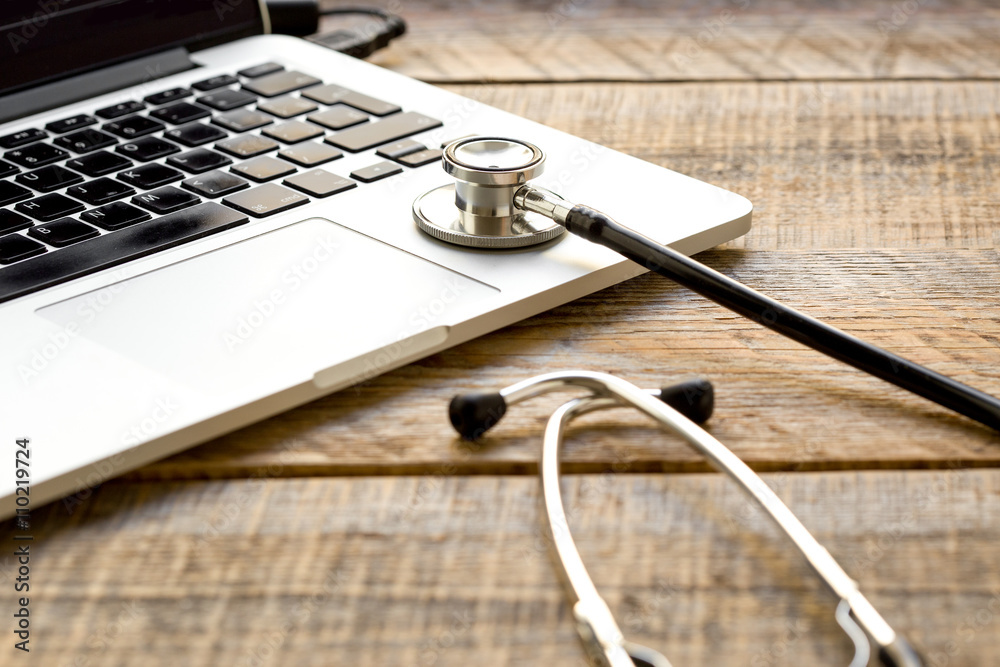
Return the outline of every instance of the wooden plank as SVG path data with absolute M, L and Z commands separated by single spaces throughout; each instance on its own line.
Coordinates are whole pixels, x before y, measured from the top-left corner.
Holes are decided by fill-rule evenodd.
M 478 448 L 461 445 L 447 421 L 446 404 L 456 392 L 494 390 L 542 372 L 576 368 L 611 372 L 646 387 L 701 374 L 716 382 L 718 400 L 710 431 L 758 470 L 800 470 L 998 464 L 997 433 L 772 333 L 654 275 L 647 275 L 556 309 L 132 473 L 143 478 L 220 477 L 266 474 L 295 475 L 489 473 L 534 472 L 544 420 L 567 395 L 545 397 L 514 409 Z M 704 262 L 838 327 L 990 393 L 1000 396 L 1000 322 L 993 312 L 1000 272 L 995 250 L 776 252 L 728 249 L 702 254 Z M 600 472 L 627 454 L 630 471 L 706 471 L 703 459 L 679 441 L 651 427 L 640 416 L 623 412 L 593 417 L 601 426 L 573 438 L 568 457 L 575 472 Z
M 498 1 L 469 3 L 462 0 L 391 0 L 383 6 L 402 15 L 410 25 L 407 35 L 371 60 L 418 79 L 436 82 L 479 81 L 647 81 L 857 79 L 995 78 L 1000 70 L 1000 43 L 994 38 L 1000 28 L 1000 13 L 989 3 L 964 1 L 873 3 L 856 1 L 783 4 L 730 0 L 672 5 L 631 0 L 557 0 L 549 2 Z M 335 29 L 332 19 L 321 30 Z
M 538 484 L 535 478 L 440 478 L 322 479 L 108 484 L 69 515 L 59 503 L 36 509 L 32 529 L 30 595 L 32 665 L 354 665 L 583 664 L 581 650 L 538 523 Z M 717 475 L 572 476 L 563 486 L 584 561 L 629 638 L 663 650 L 678 665 L 767 665 L 848 664 L 851 646 L 833 620 L 833 601 L 798 556 L 732 484 Z M 994 564 L 1000 534 L 1000 472 L 953 470 L 930 472 L 883 472 L 768 475 L 774 488 L 854 578 L 891 625 L 922 647 L 940 665 L 986 665 L 1000 662 L 1000 576 Z M 14 575 L 10 548 L 0 559 L 0 576 L 7 591 Z M 10 527 L 0 530 L 4 545 L 12 545 Z M 3 613 L 13 613 L 7 595 Z

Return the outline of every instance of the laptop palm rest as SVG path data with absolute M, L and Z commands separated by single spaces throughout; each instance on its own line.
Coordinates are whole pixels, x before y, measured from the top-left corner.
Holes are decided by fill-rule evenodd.
M 99 344 L 173 380 L 203 391 L 244 397 L 300 383 L 322 372 L 325 388 L 345 383 L 328 369 L 342 368 L 359 381 L 407 361 L 390 354 L 403 340 L 407 358 L 445 342 L 450 324 L 488 309 L 500 290 L 324 219 L 314 218 L 40 309 L 38 314 L 62 327 L 77 326 L 80 337 Z

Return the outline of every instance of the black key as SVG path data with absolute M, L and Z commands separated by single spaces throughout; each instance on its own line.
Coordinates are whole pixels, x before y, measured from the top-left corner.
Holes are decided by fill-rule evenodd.
M 204 108 L 197 105 L 186 102 L 180 102 L 152 111 L 150 116 L 173 125 L 179 125 L 210 116 L 211 112 Z
M 0 137 L 0 148 L 8 149 L 22 146 L 44 139 L 49 135 L 40 129 L 32 128 Z
M 83 213 L 80 217 L 88 222 L 108 231 L 113 231 L 150 219 L 151 214 L 124 202 L 118 201 Z
M 255 217 L 261 218 L 276 214 L 309 202 L 308 198 L 303 195 L 273 183 L 269 183 L 227 197 L 222 201 L 226 204 Z
M 41 166 L 64 159 L 70 155 L 67 151 L 45 143 L 36 143 L 31 145 L 8 152 L 4 154 L 4 158 L 25 167 L 32 168 Z
M 181 186 L 208 198 L 214 198 L 232 193 L 249 187 L 249 182 L 232 174 L 220 171 L 212 171 L 183 181 Z
M 259 156 L 233 167 L 230 171 L 258 182 L 263 182 L 293 173 L 297 170 L 287 162 L 268 156 Z
M 132 100 L 124 102 L 100 109 L 95 112 L 97 116 L 110 120 L 140 111 L 146 108 L 142 102 Z
M 262 112 L 245 109 L 238 109 L 219 115 L 211 121 L 234 132 L 243 132 L 270 124 L 274 120 Z
M 426 146 L 418 142 L 411 139 L 404 139 L 393 143 L 381 146 L 376 152 L 378 156 L 393 160 L 396 160 L 402 156 L 420 151 L 425 150 Z
M 418 167 L 437 162 L 439 162 L 442 156 L 442 150 L 436 149 L 427 149 L 402 156 L 397 161 L 402 164 L 409 167 Z
M 261 130 L 263 135 L 276 139 L 288 144 L 297 143 L 323 135 L 324 131 L 320 127 L 300 121 L 293 120 Z
M 167 159 L 167 163 L 193 174 L 198 174 L 212 170 L 232 163 L 232 159 L 208 149 L 200 148 Z
M 91 205 L 98 206 L 136 193 L 132 187 L 113 179 L 107 178 L 100 178 L 84 184 L 69 188 L 66 193 Z
M 98 230 L 82 222 L 66 217 L 47 224 L 35 226 L 28 230 L 28 235 L 55 247 L 61 248 L 99 235 Z
M 192 84 L 192 87 L 199 91 L 203 92 L 216 89 L 225 86 L 238 83 L 238 79 L 228 74 L 218 75 Z
M 270 139 L 253 135 L 242 135 L 244 136 L 233 137 L 219 142 L 214 146 L 218 149 L 240 158 L 247 158 L 271 151 L 278 147 L 277 143 Z
M 100 176 L 132 166 L 132 162 L 124 157 L 105 151 L 101 151 L 67 161 L 66 166 L 90 176 Z
M 62 134 L 96 124 L 97 120 L 93 117 L 85 114 L 81 114 L 72 117 L 48 123 L 45 127 L 47 130 L 55 134 Z
M 117 179 L 143 189 L 152 189 L 182 179 L 183 173 L 164 165 L 154 163 L 141 166 L 118 174 Z
M 259 65 L 241 70 L 237 73 L 241 76 L 248 78 L 257 78 L 269 74 L 283 70 L 284 66 L 272 62 L 269 62 Z
M 18 173 L 19 169 L 15 166 L 9 163 L 0 160 L 0 177 L 3 177 Z
M 77 132 L 56 138 L 53 143 L 78 153 L 87 153 L 117 143 L 118 139 L 110 135 L 93 128 L 88 128 Z
M 140 206 L 158 214 L 170 213 L 191 206 L 201 201 L 196 195 L 168 186 L 133 197 L 132 203 Z
M 0 301 L 5 301 L 186 243 L 223 231 L 247 222 L 246 216 L 213 202 L 208 202 L 108 235 L 95 238 L 86 243 L 72 246 L 56 253 L 44 255 L 12 266 L 0 272 Z
M 176 145 L 163 139 L 155 137 L 144 137 L 116 146 L 116 151 L 131 158 L 143 162 L 147 162 L 168 155 L 179 152 L 180 148 Z
M 389 117 L 377 122 L 363 124 L 337 133 L 329 137 L 325 141 L 345 150 L 357 152 L 404 138 L 404 137 L 441 126 L 441 122 L 417 112 L 406 112 Z
M 399 112 L 402 109 L 398 106 L 334 84 L 330 84 L 309 89 L 302 92 L 303 96 L 326 105 L 332 105 L 338 103 L 342 103 L 376 116 L 384 116 Z
M 290 161 L 305 167 L 312 167 L 342 157 L 343 153 L 329 145 L 309 142 L 288 147 L 278 152 L 279 157 Z
M 226 132 L 218 128 L 200 123 L 193 123 L 179 128 L 172 129 L 164 134 L 165 137 L 175 140 L 189 147 L 195 147 L 229 136 Z
M 192 94 L 190 90 L 180 87 L 178 87 L 147 96 L 144 98 L 146 102 L 152 105 L 157 106 L 185 98 Z
M 32 192 L 26 188 L 9 181 L 0 181 L 0 206 L 5 205 L 30 198 L 32 196 Z
M 61 194 L 47 194 L 32 200 L 19 203 L 14 207 L 20 212 L 42 222 L 49 222 L 68 215 L 84 210 L 84 205 Z
M 315 77 L 295 71 L 281 71 L 256 78 L 244 84 L 243 88 L 264 97 L 273 97 L 304 88 L 323 83 Z
M 338 130 L 368 121 L 368 116 L 355 109 L 342 105 L 338 105 L 321 112 L 311 114 L 307 117 L 309 121 L 322 125 L 331 129 Z
M 257 97 L 241 90 L 226 90 L 217 92 L 197 98 L 197 102 L 221 111 L 227 111 L 253 103 L 257 101 Z
M 0 209 L 0 235 L 2 235 L 21 230 L 30 227 L 33 223 L 30 219 L 7 209 Z
M 30 172 L 19 174 L 15 179 L 20 183 L 41 192 L 50 192 L 84 181 L 83 176 L 60 165 L 50 165 Z
M 24 259 L 45 253 L 46 249 L 43 245 L 37 242 L 26 238 L 18 234 L 12 234 L 0 238 L 0 264 L 9 264 Z M 0 275 L 0 293 L 3 289 L 3 281 L 9 273 L 5 272 Z
M 357 183 L 351 180 L 321 169 L 314 169 L 285 179 L 283 183 L 316 197 L 322 198 L 357 187 Z
M 398 165 L 387 161 L 383 161 L 367 167 L 355 170 L 351 172 L 351 177 L 364 182 L 373 182 L 392 175 L 402 172 L 402 168 Z
M 290 118 L 308 112 L 315 111 L 319 107 L 314 103 L 296 96 L 286 96 L 282 97 L 266 100 L 258 104 L 258 109 L 282 118 Z
M 113 121 L 104 125 L 102 129 L 117 135 L 126 139 L 131 139 L 160 131 L 165 129 L 165 125 L 155 120 L 145 117 L 136 115 L 120 120 Z

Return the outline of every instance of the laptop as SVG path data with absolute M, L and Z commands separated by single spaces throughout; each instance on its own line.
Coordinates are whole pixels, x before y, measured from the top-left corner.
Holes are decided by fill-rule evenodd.
M 483 250 L 449 244 L 423 233 L 414 222 L 413 200 L 452 181 L 441 167 L 441 147 L 468 135 L 504 136 L 530 142 L 545 151 L 548 167 L 536 183 L 572 200 L 606 211 L 650 237 L 691 255 L 748 232 L 752 205 L 736 194 L 293 37 L 270 34 L 264 3 L 190 0 L 19 0 L 0 3 L 0 394 L 0 441 L 9 453 L 19 439 L 30 439 L 30 476 L 18 479 L 13 468 L 0 476 L 0 513 L 11 517 L 27 485 L 32 507 L 63 497 L 78 497 L 112 477 L 642 273 L 644 269 L 601 247 L 570 235 L 523 249 Z

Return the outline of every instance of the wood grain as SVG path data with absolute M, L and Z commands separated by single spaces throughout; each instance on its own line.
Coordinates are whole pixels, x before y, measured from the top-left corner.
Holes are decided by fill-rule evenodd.
M 583 665 L 582 653 L 538 523 L 538 482 L 535 478 L 446 476 L 441 478 L 259 480 L 240 482 L 111 483 L 68 515 L 58 503 L 35 515 L 32 580 L 33 665 L 254 665 Z M 563 482 L 572 525 L 593 578 L 629 637 L 664 651 L 678 665 L 761 665 L 848 664 L 851 646 L 833 620 L 833 599 L 766 519 L 731 483 L 717 475 L 577 475 Z M 893 627 L 948 666 L 996 664 L 1000 658 L 1000 575 L 994 567 L 1000 508 L 1000 472 L 955 470 L 931 472 L 883 472 L 770 475 L 766 479 L 841 563 Z M 0 573 L 12 576 L 9 555 Z

